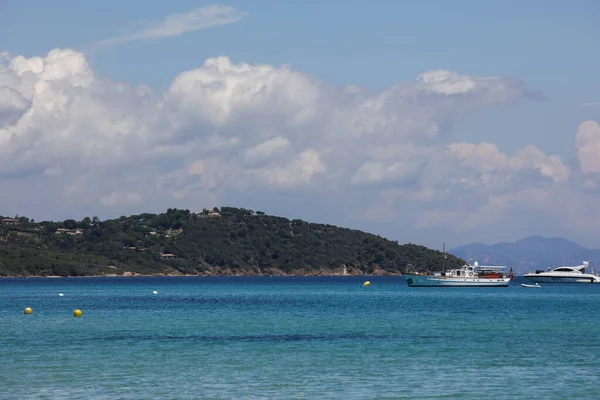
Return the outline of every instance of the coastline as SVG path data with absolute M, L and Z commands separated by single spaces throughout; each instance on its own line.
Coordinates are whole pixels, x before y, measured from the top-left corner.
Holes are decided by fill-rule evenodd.
M 54 275 L 0 276 L 0 278 L 42 278 L 49 279 L 72 278 L 117 278 L 121 277 L 125 278 L 130 277 L 208 277 L 212 276 L 227 277 L 258 276 L 264 276 L 268 277 L 279 276 L 285 277 L 302 276 L 399 276 L 404 275 L 398 271 L 387 271 L 377 266 L 368 268 L 368 271 L 364 271 L 357 266 L 353 265 L 349 266 L 342 264 L 342 266 L 335 268 L 312 269 L 308 268 L 298 268 L 287 272 L 282 269 L 271 267 L 260 270 L 256 269 L 238 269 L 238 270 L 216 266 L 204 266 L 201 271 L 195 270 L 191 270 L 196 273 L 185 273 L 173 268 L 167 268 L 165 272 L 142 273 L 121 267 L 111 266 L 113 271 L 107 272 L 100 274 L 91 274 L 62 276 Z
M 252 276 L 261 277 L 315 277 L 319 276 L 326 277 L 333 277 L 337 276 L 341 277 L 362 276 L 402 276 L 402 273 L 391 272 L 382 270 L 380 271 L 374 271 L 370 273 L 342 273 L 322 271 L 316 271 L 313 273 L 285 273 L 282 271 L 270 271 L 273 273 L 232 273 L 229 271 L 223 271 L 223 273 L 204 273 L 194 274 L 172 273 L 158 273 L 146 274 L 136 273 L 89 275 L 65 276 L 36 275 L 22 276 L 0 276 L 0 279 L 37 279 L 41 278 L 46 279 L 84 278 L 121 278 L 144 277 L 248 277 Z

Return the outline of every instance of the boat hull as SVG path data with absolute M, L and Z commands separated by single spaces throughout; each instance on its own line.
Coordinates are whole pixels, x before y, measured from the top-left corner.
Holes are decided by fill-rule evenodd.
M 436 275 L 423 275 L 406 273 L 405 276 L 407 283 L 409 287 L 508 287 L 511 278 L 481 278 L 459 277 L 447 277 Z

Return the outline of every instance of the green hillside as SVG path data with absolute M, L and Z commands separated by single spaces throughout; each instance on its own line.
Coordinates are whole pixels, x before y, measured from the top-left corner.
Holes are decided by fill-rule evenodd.
M 263 212 L 229 207 L 199 213 L 192 213 L 188 210 L 170 209 L 164 214 L 143 214 L 102 221 L 95 217 L 76 221 L 72 219 L 59 222 L 46 221 L 37 223 L 25 217 L 12 218 L 0 217 L 0 276 L 69 276 L 146 274 L 191 275 L 326 275 L 346 273 L 350 275 L 399 274 L 409 262 L 419 269 L 440 270 L 442 253 L 412 243 L 404 245 L 361 231 L 267 215 Z M 458 266 L 465 262 L 449 254 L 446 266 Z

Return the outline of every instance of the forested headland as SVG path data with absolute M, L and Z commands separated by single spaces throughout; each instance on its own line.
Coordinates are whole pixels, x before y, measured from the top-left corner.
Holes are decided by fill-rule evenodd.
M 402 244 L 362 231 L 268 215 L 263 212 L 231 207 L 221 207 L 196 213 L 179 209 L 168 209 L 165 213 L 153 214 L 147 213 L 100 221 L 97 217 L 74 220 L 37 222 L 26 217 L 0 217 L 0 276 L 9 277 L 44 276 L 209 275 L 397 275 L 403 272 L 408 263 L 420 270 L 440 271 L 443 257 L 442 253 L 416 244 Z M 463 260 L 447 253 L 446 268 L 465 264 Z

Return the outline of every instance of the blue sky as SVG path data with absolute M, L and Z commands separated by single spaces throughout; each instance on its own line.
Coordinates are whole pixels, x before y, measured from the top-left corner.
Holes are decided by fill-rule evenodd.
M 574 138 L 583 121 L 600 121 L 600 80 L 598 74 L 600 55 L 596 50 L 600 29 L 600 3 L 590 0 L 570 1 L 438 1 L 400 2 L 382 1 L 360 2 L 335 1 L 319 2 L 232 1 L 217 3 L 232 8 L 237 21 L 184 33 L 97 45 L 103 40 L 131 35 L 149 26 L 159 26 L 170 14 L 184 14 L 216 3 L 199 1 L 59 1 L 4 1 L 0 7 L 0 51 L 27 57 L 45 57 L 52 49 L 71 49 L 82 55 L 96 78 L 133 85 L 146 85 L 159 97 L 170 92 L 173 82 L 184 72 L 201 68 L 209 57 L 227 56 L 233 64 L 280 66 L 284 64 L 321 86 L 340 91 L 349 84 L 361 87 L 366 95 L 376 96 L 395 87 L 410 87 L 418 75 L 431 70 L 451 71 L 469 77 L 497 77 L 518 79 L 524 91 L 508 100 L 489 95 L 466 105 L 460 94 L 454 94 L 451 114 L 439 116 L 439 104 L 419 103 L 419 113 L 432 118 L 444 131 L 429 144 L 442 150 L 454 143 L 494 143 L 500 152 L 513 157 L 519 148 L 532 145 L 549 157 L 556 154 L 567 167 L 577 170 L 582 158 L 574 149 Z M 347 189 L 357 196 L 356 207 L 338 211 L 339 196 L 314 196 L 320 191 L 311 174 L 309 186 L 288 193 L 278 189 L 266 198 L 249 190 L 244 192 L 255 208 L 268 208 L 281 214 L 316 219 L 376 231 L 394 239 L 420 241 L 435 247 L 445 237 L 455 235 L 454 245 L 480 240 L 477 229 L 496 225 L 479 225 L 457 230 L 453 228 L 461 219 L 452 219 L 445 225 L 415 228 L 414 239 L 398 232 L 397 225 L 406 222 L 406 216 L 400 215 L 372 219 L 357 216 L 357 210 L 370 207 L 366 198 L 381 198 L 401 189 L 397 182 L 387 187 Z M 524 206 L 524 215 L 533 215 L 529 224 L 517 217 L 518 209 L 501 208 L 520 221 L 514 227 L 501 227 L 483 236 L 486 241 L 515 240 L 525 235 L 550 233 L 586 241 L 596 227 L 564 227 L 562 221 L 585 219 L 585 215 L 564 214 L 564 209 L 589 207 L 566 199 L 557 204 L 547 200 L 539 217 L 534 202 Z M 20 213 L 35 213 L 40 218 L 62 217 L 66 212 L 94 213 L 105 217 L 154 206 L 158 211 L 174 202 L 189 207 L 210 202 L 231 203 L 239 200 L 239 188 L 214 179 L 210 190 L 174 200 L 166 197 L 159 201 L 130 201 L 135 206 L 119 208 L 115 200 L 113 208 L 97 208 L 93 203 L 62 208 L 57 196 L 56 207 L 43 212 L 33 203 Z M 573 171 L 563 191 L 576 192 L 585 180 L 587 197 L 596 179 L 593 171 L 579 176 Z M 323 160 L 330 147 L 342 143 L 338 140 L 317 145 L 303 138 L 296 143 L 313 148 Z M 16 213 L 18 202 L 0 199 L 0 214 Z M 14 118 L 5 124 L 7 139 L 27 130 L 17 127 Z M 295 143 L 296 134 L 285 127 L 273 135 Z M 62 182 L 69 188 L 86 178 L 64 174 Z M 547 186 L 548 168 L 537 164 L 532 168 L 545 176 L 538 184 Z M 528 98 L 527 91 L 542 91 L 546 100 Z M 157 159 L 152 166 L 164 174 L 164 164 Z M 323 171 L 314 173 L 326 175 L 333 169 L 324 161 Z M 206 120 L 188 129 L 206 130 Z M 405 139 L 389 139 L 384 146 L 396 145 Z M 318 130 L 316 119 L 304 128 Z M 349 164 L 334 175 L 359 166 Z M 21 147 L 5 152 L 18 156 Z M 239 138 L 250 143 L 246 136 L 232 135 L 232 140 Z M 245 109 L 239 115 L 245 118 L 252 113 Z M 23 92 L 23 99 L 30 100 L 34 95 Z M 483 183 L 489 171 L 476 178 Z M 143 120 L 142 110 L 131 111 Z M 66 132 L 57 128 L 54 138 Z M 524 165 L 525 161 L 515 160 L 512 165 Z M 463 170 L 454 180 L 465 179 Z M 303 210 L 308 201 L 315 203 Z M 419 212 L 411 206 L 411 214 Z M 221 161 L 234 156 L 227 154 Z
M 167 15 L 209 5 L 213 2 L 183 0 L 176 2 L 140 1 L 58 1 L 52 3 L 41 1 L 4 1 L 0 18 L 0 46 L 11 53 L 31 56 L 43 54 L 56 47 L 67 47 L 85 51 L 91 65 L 99 72 L 116 80 L 148 85 L 159 90 L 167 88 L 174 77 L 182 71 L 197 67 L 207 58 L 223 54 L 235 61 L 279 65 L 284 63 L 334 85 L 354 84 L 378 90 L 411 79 L 427 69 L 446 69 L 470 75 L 494 75 L 519 77 L 531 87 L 542 89 L 550 101 L 544 104 L 522 105 L 517 108 L 490 111 L 481 117 L 498 127 L 488 127 L 489 134 L 502 138 L 499 144 L 505 151 L 528 142 L 526 138 L 533 137 L 540 148 L 550 152 L 564 152 L 570 138 L 570 131 L 583 119 L 598 118 L 600 107 L 585 107 L 580 103 L 600 101 L 600 79 L 596 78 L 600 56 L 596 50 L 600 19 L 600 4 L 592 0 L 581 0 L 568 3 L 559 0 L 505 1 L 478 1 L 474 0 L 401 2 L 381 1 L 366 2 L 328 1 L 279 2 L 273 1 L 233 1 L 220 4 L 233 6 L 246 14 L 242 21 L 208 30 L 195 31 L 176 37 L 131 42 L 100 49 L 90 49 L 90 44 L 115 35 L 138 21 L 159 21 Z M 467 139 L 479 136 L 474 122 L 459 133 Z

